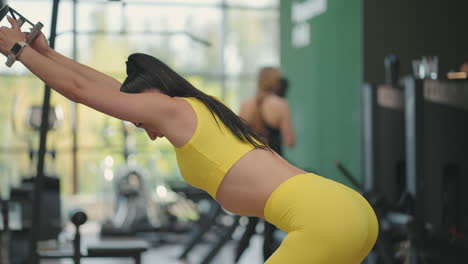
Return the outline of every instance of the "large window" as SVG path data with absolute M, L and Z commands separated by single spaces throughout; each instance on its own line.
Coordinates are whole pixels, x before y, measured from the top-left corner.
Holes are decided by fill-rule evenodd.
M 255 79 L 259 66 L 279 64 L 279 28 L 278 1 L 272 0 L 253 1 L 229 0 L 171 1 L 141 0 L 113 1 L 83 0 L 79 1 L 61 0 L 57 29 L 56 50 L 83 63 L 93 67 L 120 80 L 125 79 L 125 62 L 128 55 L 135 52 L 148 53 L 164 61 L 201 90 L 221 98 L 236 111 L 244 98 L 255 93 Z M 144 132 L 125 125 L 120 121 L 106 116 L 84 106 L 76 106 L 60 95 L 53 93 L 51 103 L 64 115 L 59 127 L 48 134 L 48 149 L 52 153 L 46 157 L 46 169 L 49 174 L 60 176 L 62 192 L 65 198 L 77 190 L 78 194 L 100 198 L 111 197 L 113 174 L 119 166 L 129 163 L 143 167 L 148 173 L 152 187 L 158 182 L 170 182 L 174 184 L 184 184 L 179 173 L 172 148 L 166 140 L 148 141 Z M 28 112 L 32 105 L 41 105 L 44 84 L 18 63 L 11 69 L 0 65 L 0 152 L 0 187 L 15 185 L 24 177 L 35 175 L 36 163 L 34 152 L 38 146 L 38 132 L 27 126 Z M 32 0 L 28 1 L 17 0 L 10 4 L 33 22 L 40 21 L 45 25 L 44 32 L 49 37 L 52 1 Z M 74 126 L 77 130 L 77 156 L 74 164 L 73 137 Z M 129 150 L 131 154 L 126 162 L 123 150 Z M 76 24 L 72 23 L 76 12 Z

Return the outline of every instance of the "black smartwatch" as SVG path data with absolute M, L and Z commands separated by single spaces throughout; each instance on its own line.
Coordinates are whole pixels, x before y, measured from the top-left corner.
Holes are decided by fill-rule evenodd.
M 11 54 L 16 58 L 19 55 L 26 45 L 28 45 L 27 43 L 23 41 L 18 41 L 20 42 L 15 43 L 11 49 L 10 50 Z

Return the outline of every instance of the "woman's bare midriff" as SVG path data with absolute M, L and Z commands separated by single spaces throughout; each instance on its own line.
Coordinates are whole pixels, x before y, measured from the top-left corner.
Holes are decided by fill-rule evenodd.
M 254 149 L 241 158 L 229 171 L 223 179 L 218 189 L 216 196 L 216 200 L 227 210 L 234 213 L 245 216 L 255 216 L 264 219 L 264 208 L 267 201 L 272 192 L 284 181 L 296 175 L 306 173 L 305 171 L 294 166 L 289 163 L 277 154 L 268 150 L 258 149 Z

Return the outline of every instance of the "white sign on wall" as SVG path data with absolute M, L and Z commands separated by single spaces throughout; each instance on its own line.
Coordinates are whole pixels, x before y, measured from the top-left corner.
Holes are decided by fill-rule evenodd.
M 310 27 L 309 20 L 326 12 L 327 8 L 327 0 L 306 0 L 302 2 L 293 2 L 291 9 L 291 18 L 293 27 L 291 32 L 292 36 L 291 35 L 292 46 L 295 48 L 301 48 L 310 45 Z

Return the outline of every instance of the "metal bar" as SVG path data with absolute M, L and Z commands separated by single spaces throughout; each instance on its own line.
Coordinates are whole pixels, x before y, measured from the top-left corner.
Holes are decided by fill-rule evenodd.
M 421 117 L 422 93 L 422 89 L 418 89 L 417 80 L 411 77 L 409 77 L 404 80 L 405 88 L 405 127 L 406 169 L 407 181 L 406 186 L 413 199 L 417 197 L 417 182 L 420 168 L 420 157 L 418 157 L 418 150 L 421 146 L 420 141 L 422 137 Z
M 39 264 L 39 260 L 37 252 L 37 242 L 39 238 L 41 227 L 41 207 L 43 186 L 46 148 L 47 135 L 48 129 L 50 104 L 51 90 L 47 85 L 45 87 L 41 118 L 40 137 L 37 170 L 37 175 L 34 181 L 33 201 L 33 206 L 31 236 L 29 247 L 29 263 L 34 264 Z M 52 10 L 51 31 L 49 40 L 51 49 L 55 47 L 55 41 L 57 24 L 59 0 L 54 0 Z
M 421 185 L 420 181 L 424 181 L 424 177 L 421 164 L 422 160 L 422 155 L 423 121 L 423 106 L 424 100 L 421 80 L 417 80 L 411 77 L 404 78 L 405 98 L 405 131 L 406 165 L 406 188 L 412 199 L 413 205 L 411 209 L 411 214 L 414 220 L 409 224 L 408 237 L 410 243 L 408 264 L 420 264 L 419 259 L 420 247 L 414 243 L 418 243 L 421 236 L 421 228 L 424 228 L 420 222 L 423 218 L 423 214 L 421 202 L 421 195 L 420 191 Z
M 81 254 L 81 241 L 80 226 L 78 225 L 76 225 L 75 235 L 73 243 L 73 260 L 74 264 L 80 264 L 82 255 Z
M 364 191 L 370 191 L 374 189 L 374 172 L 375 174 L 374 165 L 375 141 L 374 143 L 375 126 L 376 96 L 375 86 L 369 84 L 365 84 L 362 89 L 362 97 L 361 101 L 362 109 L 362 133 L 363 155 L 363 159 L 364 177 L 363 181 L 364 187 Z
M 133 151 L 131 149 L 129 142 L 129 134 L 128 132 L 124 121 L 121 121 L 121 129 L 123 136 L 123 148 L 122 152 L 124 160 L 127 163 L 129 160 L 129 158 Z
M 72 139 L 72 194 L 78 194 L 78 132 L 77 134 L 78 128 L 78 104 L 74 102 L 70 102 L 71 113 Z M 77 52 L 77 0 L 73 0 L 72 18 L 73 20 L 73 45 L 72 49 L 73 55 L 73 60 L 77 60 L 78 55 Z
M 358 191 L 363 192 L 364 190 L 364 189 L 363 185 L 354 178 L 351 174 L 343 165 L 340 161 L 335 161 L 335 165 L 345 177 L 354 187 L 358 189 Z

